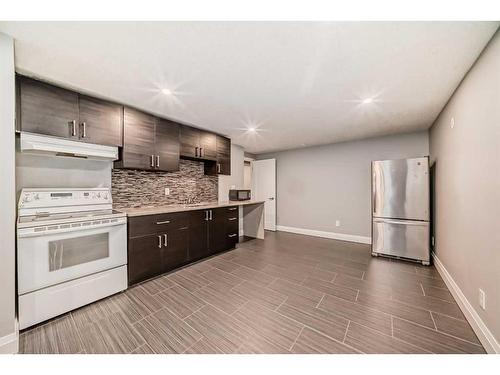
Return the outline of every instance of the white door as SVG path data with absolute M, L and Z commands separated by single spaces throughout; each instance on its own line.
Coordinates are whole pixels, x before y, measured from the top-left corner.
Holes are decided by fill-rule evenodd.
M 264 212 L 265 218 L 264 229 L 275 231 L 276 229 L 276 159 L 266 159 L 264 160 L 252 161 L 252 200 L 258 200 L 265 201 Z

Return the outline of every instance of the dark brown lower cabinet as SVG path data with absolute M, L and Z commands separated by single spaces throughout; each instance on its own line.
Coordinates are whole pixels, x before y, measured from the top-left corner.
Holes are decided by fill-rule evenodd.
M 237 207 L 225 207 L 206 210 L 200 210 L 170 214 L 152 215 L 129 218 L 128 225 L 128 280 L 130 285 L 149 279 L 189 263 L 220 252 L 234 248 L 238 240 L 238 212 Z

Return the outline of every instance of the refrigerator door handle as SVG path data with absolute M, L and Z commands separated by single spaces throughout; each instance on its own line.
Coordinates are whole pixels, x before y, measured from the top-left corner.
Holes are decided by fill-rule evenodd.
M 429 225 L 429 221 L 414 221 L 406 220 L 388 219 L 374 218 L 373 220 L 374 222 L 391 224 L 402 225 L 410 225 L 421 226 L 425 226 Z

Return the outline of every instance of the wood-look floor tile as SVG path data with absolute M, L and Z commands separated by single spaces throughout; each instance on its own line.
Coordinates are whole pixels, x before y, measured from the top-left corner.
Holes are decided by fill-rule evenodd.
M 288 349 L 269 341 L 263 337 L 256 335 L 252 335 L 247 338 L 243 344 L 236 350 L 235 354 L 289 354 L 290 352 Z
M 480 342 L 471 327 L 466 321 L 460 320 L 453 318 L 440 314 L 432 312 L 432 315 L 438 331 L 440 331 L 448 334 L 471 342 L 476 344 L 481 345 Z
M 188 273 L 193 274 L 200 274 L 205 272 L 208 271 L 213 268 L 209 262 L 208 260 L 202 260 L 198 262 L 193 264 L 187 265 L 184 269 L 185 271 L 186 269 Z M 178 272 L 180 271 L 175 271 Z
M 140 306 L 146 310 L 150 313 L 156 312 L 162 307 L 161 304 L 156 297 L 151 295 L 141 286 L 137 286 L 127 290 L 125 293 L 129 299 L 136 303 L 136 305 Z
M 205 337 L 203 337 L 203 338 L 199 340 L 194 344 L 187 349 L 184 353 L 187 354 L 224 354 L 224 352 L 220 349 L 215 344 Z
M 439 288 L 428 286 L 422 286 L 424 292 L 426 296 L 428 296 L 441 299 L 450 302 L 455 302 L 455 300 L 452 295 L 448 290 L 448 289 Z
M 43 325 L 21 333 L 19 339 L 19 349 L 20 353 L 31 354 L 75 354 L 84 351 L 76 326 L 72 318 L 69 314 L 49 322 Z
M 430 311 L 422 309 L 394 300 L 377 297 L 360 293 L 358 296 L 357 303 L 361 304 L 370 308 L 398 317 L 405 319 L 430 328 L 435 328 L 434 323 L 431 317 Z
M 111 297 L 112 301 L 118 308 L 118 309 L 127 319 L 132 324 L 138 321 L 151 314 L 153 311 L 149 309 L 141 303 L 136 300 L 132 300 L 126 293 L 121 293 Z
M 308 327 L 312 328 L 328 336 L 337 340 L 342 341 L 348 325 L 348 320 L 340 316 L 325 310 L 305 305 L 300 306 L 297 304 L 290 304 L 286 303 L 279 307 L 277 311 L 281 314 Z
M 321 302 L 318 308 L 325 310 L 349 320 L 377 330 L 383 333 L 390 335 L 391 333 L 391 328 L 392 324 L 390 315 L 368 307 L 361 304 L 332 296 L 326 296 Z
M 148 344 L 143 344 L 138 348 L 131 352 L 130 354 L 155 354 Z
M 199 289 L 193 293 L 198 298 L 230 315 L 240 308 L 244 304 L 247 302 L 247 299 L 236 293 L 228 289 L 226 285 L 216 284 L 211 284 L 203 288 Z
M 135 324 L 137 330 L 155 353 L 181 353 L 203 337 L 202 335 L 190 326 L 166 309 L 162 309 Z
M 448 302 L 443 300 L 428 296 L 420 296 L 412 294 L 393 293 L 392 298 L 397 301 L 405 303 L 412 306 L 439 313 L 453 317 L 458 319 L 465 320 L 463 314 L 458 306 L 455 302 Z
M 434 278 L 442 280 L 441 276 L 437 270 L 434 266 L 417 266 L 416 269 L 416 273 L 423 276 Z
M 242 266 L 230 272 L 234 275 L 244 280 L 250 281 L 258 285 L 263 286 L 267 286 L 277 278 L 264 273 L 244 266 Z
M 241 267 L 241 266 L 235 263 L 222 259 L 218 257 L 216 257 L 209 260 L 209 264 L 213 267 L 229 273 Z
M 357 290 L 349 288 L 339 285 L 310 277 L 307 277 L 302 284 L 312 289 L 331 295 L 346 299 L 351 301 L 355 301 L 358 294 Z
M 91 324 L 105 317 L 107 317 L 114 313 L 120 312 L 118 305 L 114 303 L 112 298 L 106 298 L 101 300 L 80 308 L 72 311 L 71 314 L 76 325 L 78 329 L 84 328 L 87 324 Z
M 176 285 L 173 281 L 172 281 L 166 276 L 162 276 L 155 279 L 153 279 L 141 284 L 141 285 L 149 294 L 154 295 L 158 294 L 159 293 Z
M 381 333 L 380 330 L 375 330 L 358 324 L 351 321 L 344 342 L 352 347 L 357 349 L 364 353 L 373 354 L 380 354 L 403 353 L 411 354 L 424 353 L 430 353 L 430 352 L 395 338 L 388 334 Z
M 360 353 L 352 348 L 338 341 L 333 340 L 305 326 L 297 340 L 294 344 L 291 350 L 293 353 L 302 354 L 345 354 Z
M 415 273 L 413 274 L 408 272 L 391 270 L 393 271 L 383 273 L 379 272 L 375 272 L 371 269 L 365 272 L 364 278 L 365 280 L 369 280 L 376 283 L 385 283 L 393 285 L 397 285 L 398 283 L 402 285 L 407 285 L 410 287 L 421 284 L 424 285 L 445 288 L 446 286 L 442 280 L 440 279 L 426 277 Z
M 423 327 L 397 318 L 393 318 L 393 335 L 397 338 L 420 347 L 434 353 L 470 353 L 468 354 L 484 353 L 483 347 L 441 333 L 437 331 L 429 329 Z
M 321 262 L 323 263 L 319 263 L 318 268 L 330 271 L 340 275 L 346 275 L 360 279 L 364 275 L 364 271 L 357 269 L 330 262 Z
M 91 354 L 126 354 L 131 352 L 144 344 L 144 340 L 135 330 L 132 326 L 121 313 L 115 313 L 94 322 L 86 325 L 79 330 L 86 353 Z
M 370 282 L 346 275 L 339 274 L 333 281 L 334 284 L 346 287 L 357 290 L 366 294 L 370 294 L 376 296 L 380 296 L 386 298 L 390 298 L 392 289 L 390 286 L 384 285 L 380 285 L 374 284 Z
M 177 285 L 164 291 L 158 294 L 157 298 L 163 307 L 167 308 L 180 318 L 183 319 L 197 310 L 204 306 L 206 303 L 183 287 Z
M 193 292 L 209 284 L 211 282 L 206 279 L 199 274 L 190 271 L 189 268 L 186 268 L 171 274 L 168 276 L 172 281 L 183 287 L 191 292 Z
M 232 261 L 232 262 L 237 264 L 243 266 L 259 271 L 260 271 L 265 268 L 268 264 L 267 262 L 261 259 L 259 259 L 250 255 L 239 255 L 230 260 Z
M 252 329 L 254 333 L 265 338 L 269 341 L 285 348 L 289 348 L 297 337 L 303 325 L 276 312 L 250 301 L 244 307 L 233 314 L 234 317 Z
M 295 270 L 274 265 L 268 265 L 262 269 L 262 273 L 263 272 L 267 274 L 276 278 L 280 278 L 297 283 L 301 283 L 305 279 L 306 275 L 302 272 Z
M 223 353 L 233 353 L 244 343 L 249 334 L 248 328 L 242 323 L 231 316 L 226 314 L 210 305 L 207 305 L 185 319 L 188 324 L 205 337 Z
M 287 303 L 293 303 L 294 301 L 298 303 L 316 306 L 324 296 L 324 293 L 307 287 L 299 284 L 294 283 L 281 279 L 277 279 L 266 287 L 270 289 L 287 296 Z
M 229 289 L 241 283 L 243 280 L 232 274 L 221 270 L 216 268 L 215 268 L 204 273 L 200 275 L 212 283 L 222 284 L 228 287 Z
M 239 285 L 236 286 L 231 290 L 235 293 L 241 296 L 243 299 L 253 301 L 262 305 L 270 309 L 275 309 L 287 299 L 286 295 L 266 287 L 263 287 L 248 281 L 245 281 Z

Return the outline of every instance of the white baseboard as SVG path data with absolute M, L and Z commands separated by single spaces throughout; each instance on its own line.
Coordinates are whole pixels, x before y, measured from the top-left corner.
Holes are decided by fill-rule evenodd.
M 367 244 L 371 244 L 371 239 L 370 237 L 355 235 L 315 230 L 300 228 L 285 226 L 278 225 L 275 230 L 281 231 L 312 236 L 326 238 L 334 239 L 352 242 Z
M 13 354 L 18 353 L 18 334 L 19 333 L 15 332 L 8 335 L 1 337 L 0 338 L 0 354 Z
M 469 301 L 467 299 L 457 284 L 434 252 L 432 252 L 434 263 L 435 266 L 465 316 L 487 353 L 496 354 L 500 354 L 500 345 L 485 324 Z

